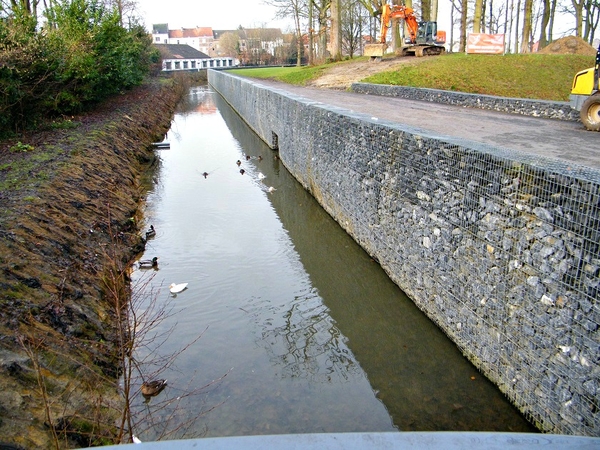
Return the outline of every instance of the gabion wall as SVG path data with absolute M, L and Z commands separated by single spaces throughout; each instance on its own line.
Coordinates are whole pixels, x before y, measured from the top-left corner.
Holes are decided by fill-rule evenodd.
M 600 171 L 457 140 L 442 140 L 433 135 L 423 135 L 408 127 L 317 104 L 243 79 L 211 70 L 208 81 L 269 145 L 278 140 L 280 157 L 288 169 L 357 242 L 379 262 L 389 275 L 487 377 L 541 430 L 559 434 L 600 435 L 600 353 L 598 292 L 600 287 Z
M 490 110 L 530 116 L 571 121 L 580 121 L 580 112 L 570 107 L 569 102 L 547 101 L 492 96 L 441 90 L 389 85 L 380 85 L 364 83 L 353 83 L 351 87 L 352 91 L 359 93 L 384 96 L 396 97 L 414 100 L 418 100 Z

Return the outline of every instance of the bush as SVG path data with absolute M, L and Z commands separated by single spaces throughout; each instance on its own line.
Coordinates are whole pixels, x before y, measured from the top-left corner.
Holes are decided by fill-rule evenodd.
M 28 14 L 16 14 L 0 21 L 0 137 L 34 126 L 43 119 L 78 113 L 111 95 L 140 84 L 159 58 L 151 44 L 151 40 L 142 26 L 134 25 L 127 29 L 121 26 L 117 10 L 108 8 L 97 0 L 65 0 L 62 4 L 52 3 L 52 7 L 45 11 L 47 22 L 41 30 L 37 30 L 35 20 Z

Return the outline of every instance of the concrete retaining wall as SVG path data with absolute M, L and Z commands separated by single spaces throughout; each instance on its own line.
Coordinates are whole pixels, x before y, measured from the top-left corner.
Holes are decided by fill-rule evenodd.
M 495 382 L 506 395 L 541 430 L 560 434 L 600 435 L 600 353 L 598 292 L 600 288 L 600 173 L 596 170 L 471 143 L 422 134 L 411 128 L 311 102 L 226 73 L 209 71 L 209 82 L 267 144 L 279 147 L 280 158 L 288 169 L 357 242 L 378 261 L 390 276 L 488 378 Z

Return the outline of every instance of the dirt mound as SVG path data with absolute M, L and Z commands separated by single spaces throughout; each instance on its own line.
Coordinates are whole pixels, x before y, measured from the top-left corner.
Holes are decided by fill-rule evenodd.
M 596 53 L 596 49 L 581 38 L 574 36 L 568 36 L 554 41 L 540 51 L 541 54 L 568 54 L 587 55 L 594 56 Z
M 372 62 L 364 59 L 354 60 L 332 65 L 326 69 L 322 75 L 308 84 L 308 86 L 312 87 L 336 89 L 344 90 L 349 88 L 351 84 L 357 82 L 371 75 L 384 71 L 396 70 L 401 65 L 417 61 L 415 58 L 409 57 L 386 56 L 379 62 Z M 425 58 L 420 59 L 425 61 Z

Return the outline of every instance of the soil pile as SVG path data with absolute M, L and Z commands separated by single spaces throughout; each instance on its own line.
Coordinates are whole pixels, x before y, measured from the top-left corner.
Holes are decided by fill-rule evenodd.
M 356 60 L 346 61 L 342 63 L 334 64 L 327 68 L 320 77 L 307 84 L 307 86 L 321 88 L 337 89 L 344 90 L 349 89 L 351 85 L 379 72 L 388 71 L 399 70 L 402 65 L 419 62 L 419 59 L 411 57 L 402 57 L 386 55 L 381 61 L 377 62 L 362 59 Z
M 140 175 L 155 158 L 150 143 L 163 139 L 182 91 L 177 84 L 155 80 L 104 103 L 92 113 L 55 122 L 53 128 L 0 143 L 0 441 L 18 444 L 26 448 L 54 448 L 50 441 L 60 441 L 62 447 L 112 443 L 115 418 L 124 407 L 115 385 L 119 372 L 116 324 L 119 306 L 114 303 L 116 288 L 127 292 L 127 267 L 144 245 L 138 229 L 139 208 L 143 195 L 139 183 Z M 55 425 L 54 431 L 48 425 L 49 421 Z
M 596 49 L 581 38 L 574 36 L 568 36 L 554 41 L 540 51 L 541 54 L 571 54 L 596 56 Z

